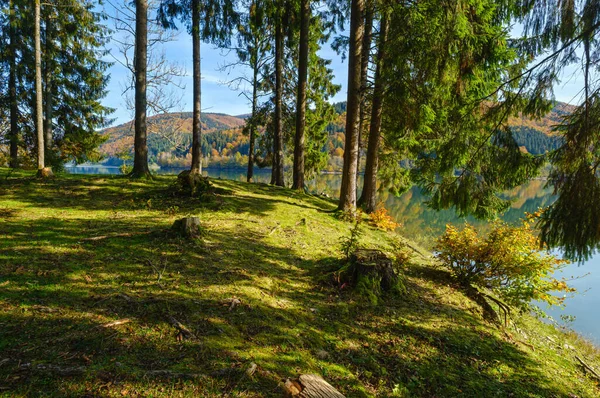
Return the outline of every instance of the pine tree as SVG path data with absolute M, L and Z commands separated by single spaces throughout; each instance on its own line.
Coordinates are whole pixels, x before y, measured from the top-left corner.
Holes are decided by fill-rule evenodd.
M 348 93 L 347 100 L 346 135 L 344 155 L 344 162 L 340 194 L 339 209 L 343 211 L 347 211 L 354 212 L 356 207 L 356 180 L 358 156 L 358 133 L 360 121 L 361 83 L 361 62 L 364 28 L 364 18 L 365 0 L 352 0 L 351 5 L 351 14 L 349 50 L 348 67 Z
M 311 11 L 310 0 L 300 0 L 300 30 L 298 60 L 298 80 L 296 110 L 296 128 L 294 145 L 293 183 L 292 188 L 299 190 L 304 189 L 305 181 L 305 138 L 306 114 L 307 89 L 309 54 L 309 39 Z
M 192 161 L 190 173 L 195 174 L 201 174 L 201 161 L 202 151 L 201 144 L 202 140 L 201 129 L 201 39 L 211 41 L 220 45 L 225 45 L 229 42 L 231 34 L 239 19 L 232 0 L 214 0 L 203 2 L 199 0 L 163 0 L 159 7 L 158 17 L 166 27 L 176 30 L 175 17 L 185 21 L 192 36 L 193 70 L 193 111 L 192 134 Z
M 362 205 L 367 213 L 372 213 L 376 208 L 377 176 L 379 157 L 379 152 L 384 94 L 383 90 L 382 71 L 384 67 L 386 46 L 388 38 L 388 17 L 387 10 L 382 11 L 379 33 L 375 77 L 374 75 L 374 86 L 372 102 L 370 123 L 363 189 L 358 203 Z
M 136 10 L 135 49 L 135 115 L 134 130 L 135 134 L 134 143 L 134 164 L 130 176 L 136 178 L 146 178 L 150 176 L 148 165 L 147 128 L 146 122 L 147 110 L 147 50 L 148 42 L 147 33 L 148 23 L 147 19 L 148 15 L 148 0 L 135 0 Z
M 98 160 L 97 146 L 104 140 L 97 130 L 107 124 L 107 116 L 110 110 L 101 104 L 108 78 L 105 73 L 108 64 L 100 60 L 106 36 L 106 29 L 100 22 L 100 15 L 94 9 L 94 3 L 87 1 L 65 0 L 59 4 L 41 3 L 40 15 L 38 63 L 36 65 L 36 18 L 27 17 L 35 13 L 35 2 L 8 0 L 6 4 L 11 23 L 7 24 L 5 33 L 16 46 L 8 45 L 2 60 L 9 66 L 8 103 L 10 118 L 11 163 L 19 162 L 28 166 L 38 163 L 38 146 L 43 149 L 43 164 L 59 170 L 66 161 Z M 41 112 L 38 111 L 37 82 L 41 83 Z M 17 159 L 20 150 L 27 155 Z M 41 135 L 39 127 L 38 115 L 41 117 Z M 36 79 L 36 69 L 42 79 Z
M 580 103 L 574 113 L 565 117 L 556 130 L 562 139 L 562 145 L 550 155 L 552 170 L 549 176 L 549 182 L 558 198 L 543 214 L 540 225 L 542 241 L 549 246 L 562 248 L 566 256 L 582 261 L 588 258 L 600 248 L 600 144 L 600 80 L 595 72 L 600 61 L 600 46 L 597 38 L 600 27 L 600 6 L 597 0 L 584 0 L 580 2 L 570 1 L 549 1 L 542 4 L 528 2 L 524 3 L 527 13 L 522 19 L 524 26 L 524 36 L 520 41 L 520 48 L 532 57 L 539 57 L 523 74 L 527 82 L 535 82 L 527 86 L 522 84 L 521 89 L 530 91 L 531 99 L 528 105 L 533 108 L 544 99 L 553 98 L 552 87 L 570 65 L 579 64 L 584 81 Z

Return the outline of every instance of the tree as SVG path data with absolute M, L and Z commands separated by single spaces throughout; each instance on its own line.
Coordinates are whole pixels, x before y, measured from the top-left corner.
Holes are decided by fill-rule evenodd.
M 44 3 L 40 10 L 39 43 L 40 72 L 41 76 L 42 112 L 37 112 L 35 18 L 27 17 L 35 13 L 35 2 L 12 1 L 8 1 L 8 21 L 13 20 L 7 26 L 8 39 L 12 38 L 14 49 L 10 44 L 2 60 L 9 65 L 8 107 L 11 111 L 11 130 L 8 135 L 11 142 L 12 160 L 13 164 L 19 151 L 27 155 L 17 158 L 24 165 L 38 162 L 38 114 L 42 115 L 42 135 L 44 154 L 44 166 L 60 169 L 63 163 L 70 160 L 81 161 L 98 159 L 97 148 L 104 138 L 98 133 L 98 128 L 107 125 L 107 116 L 110 110 L 101 104 L 108 78 L 105 72 L 108 64 L 101 60 L 107 30 L 101 22 L 100 13 L 95 10 L 95 4 L 90 1 L 63 0 L 60 4 Z M 34 117 L 24 117 L 29 113 Z
M 43 104 L 41 58 L 42 57 L 41 50 L 41 11 L 40 0 L 34 0 L 34 29 L 35 63 L 35 128 L 37 139 L 37 159 L 38 175 L 42 175 L 42 171 L 45 167 L 45 148 L 44 141 L 43 118 Z
M 374 1 L 367 0 L 365 4 L 364 23 L 364 29 L 361 60 L 361 84 L 360 93 L 361 97 L 359 115 L 358 142 L 357 160 L 356 164 L 357 170 L 356 175 L 357 179 L 360 171 L 360 156 L 367 124 L 368 105 L 369 79 L 369 66 L 371 54 L 371 47 L 375 6 Z M 361 204 L 359 198 L 358 204 Z
M 173 29 L 177 28 L 173 18 L 180 18 L 187 22 L 189 30 L 192 36 L 193 70 L 193 83 L 192 162 L 190 172 L 194 174 L 201 174 L 202 139 L 201 130 L 201 39 L 209 40 L 222 45 L 227 44 L 231 33 L 238 20 L 238 16 L 231 0 L 213 0 L 202 3 L 198 0 L 165 0 L 160 3 L 158 17 L 164 26 Z
M 150 176 L 148 165 L 147 130 L 146 122 L 147 108 L 147 54 L 148 0 L 135 0 L 136 10 L 135 53 L 134 66 L 135 64 L 135 117 L 134 160 L 133 169 L 129 176 L 136 178 L 146 178 Z
M 298 75 L 297 100 L 296 107 L 296 128 L 294 145 L 293 183 L 292 188 L 299 190 L 304 189 L 305 169 L 305 138 L 307 87 L 309 55 L 309 36 L 311 12 L 310 0 L 300 0 L 300 25 Z
M 366 212 L 371 213 L 375 211 L 376 207 L 377 177 L 382 116 L 384 89 L 382 78 L 382 70 L 384 67 L 385 53 L 388 37 L 388 14 L 384 10 L 381 19 L 378 41 L 378 47 L 372 104 L 365 171 L 363 188 L 361 196 L 358 203 L 364 207 Z
M 344 154 L 344 162 L 340 194 L 339 209 L 343 211 L 347 211 L 354 212 L 356 207 L 356 180 L 358 156 L 358 133 L 360 121 L 361 83 L 361 62 L 364 27 L 364 20 L 363 16 L 365 5 L 365 0 L 352 0 L 351 7 L 350 39 L 349 44 L 348 73 L 348 86 L 345 147 Z
M 251 115 L 246 121 L 244 132 L 249 135 L 249 145 L 247 175 L 247 182 L 253 181 L 255 158 L 255 147 L 258 128 L 264 122 L 264 112 L 260 112 L 259 97 L 268 90 L 268 85 L 264 83 L 266 79 L 264 69 L 272 59 L 271 50 L 271 42 L 269 34 L 270 28 L 265 21 L 265 11 L 264 4 L 257 0 L 252 0 L 248 8 L 248 13 L 240 15 L 240 23 L 237 29 L 237 47 L 232 49 L 236 54 L 239 61 L 221 66 L 221 70 L 225 70 L 240 66 L 244 66 L 250 68 L 252 72 L 252 78 L 242 74 L 227 83 L 233 90 L 241 90 L 241 94 L 245 96 L 251 104 Z M 245 88 L 246 83 L 251 86 L 250 94 Z
M 274 23 L 275 27 L 275 87 L 274 110 L 273 147 L 273 159 L 271 183 L 278 186 L 285 186 L 284 177 L 284 159 L 283 136 L 283 85 L 284 51 L 283 8 L 285 4 L 284 0 L 275 0 L 275 7 Z
M 16 12 L 15 0 L 9 0 L 9 16 L 8 20 L 9 38 L 8 56 L 9 60 L 8 97 L 10 112 L 9 119 L 10 117 L 10 167 L 15 168 L 19 167 L 18 152 L 19 133 L 18 130 L 18 104 L 16 82 L 17 41 Z
M 521 19 L 524 25 L 524 33 L 519 43 L 522 51 L 538 59 L 522 73 L 524 81 L 530 82 L 529 86 L 522 84 L 521 89 L 528 89 L 531 97 L 531 104 L 553 97 L 552 87 L 570 65 L 579 64 L 584 81 L 579 104 L 575 112 L 566 116 L 556 130 L 562 140 L 562 145 L 549 155 L 552 168 L 548 184 L 553 187 L 557 200 L 543 213 L 540 224 L 542 243 L 562 248 L 567 257 L 581 261 L 585 260 L 600 248 L 600 174 L 598 168 L 600 164 L 600 86 L 596 68 L 600 60 L 600 47 L 597 37 L 600 26 L 600 8 L 596 0 L 585 0 L 576 2 L 551 1 L 542 3 L 526 2 L 526 13 Z

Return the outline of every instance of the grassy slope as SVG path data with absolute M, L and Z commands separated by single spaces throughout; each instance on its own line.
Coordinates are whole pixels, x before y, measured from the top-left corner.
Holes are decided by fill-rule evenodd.
M 323 211 L 335 208 L 331 202 L 279 188 L 228 181 L 214 181 L 223 192 L 206 203 L 167 196 L 168 177 L 149 182 L 133 182 L 118 177 L 61 175 L 55 181 L 43 182 L 31 179 L 31 173 L 11 174 L 0 168 L 0 395 L 99 396 L 280 396 L 279 380 L 305 372 L 319 373 L 348 396 L 507 397 L 599 396 L 600 390 L 575 362 L 575 353 L 600 369 L 600 354 L 584 342 L 524 316 L 505 333 L 483 322 L 476 306 L 455 289 L 445 273 L 432 265 L 424 254 L 414 253 L 414 263 L 405 270 L 409 292 L 405 297 L 388 299 L 375 308 L 348 293 L 318 282 L 319 275 L 339 262 L 339 240 L 349 232 L 349 225 Z M 200 216 L 206 232 L 201 240 L 185 241 L 166 232 L 174 219 L 190 214 Z M 362 242 L 366 246 L 387 249 L 400 237 L 366 227 Z M 186 325 L 198 338 L 179 341 L 169 315 Z M 197 378 L 187 379 L 147 372 L 157 370 L 198 374 Z M 61 369 L 83 367 L 84 375 L 58 378 Z M 231 310 L 221 300 L 237 296 L 243 304 Z M 259 368 L 251 378 L 243 373 L 253 361 Z M 101 325 L 126 318 L 131 322 L 109 328 Z

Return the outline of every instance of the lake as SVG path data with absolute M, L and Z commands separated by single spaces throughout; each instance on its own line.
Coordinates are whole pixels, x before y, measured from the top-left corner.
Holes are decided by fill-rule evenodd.
M 596 344 L 600 346 L 600 318 L 597 314 L 600 307 L 600 253 L 583 264 L 570 264 L 558 276 L 575 279 L 569 283 L 579 291 L 566 300 L 566 309 L 552 308 L 547 311 L 553 318 L 560 321 L 560 315 L 571 315 L 576 317 L 568 326 Z M 403 235 L 429 249 L 434 239 L 444 231 L 446 224 L 463 224 L 466 220 L 484 229 L 487 223 L 469 218 L 465 219 L 457 217 L 453 211 L 434 211 L 425 206 L 425 197 L 418 188 L 414 188 L 399 197 L 386 193 L 380 199 L 393 217 L 402 225 L 400 229 Z M 552 203 L 553 197 L 550 190 L 544 187 L 545 181 L 535 180 L 510 191 L 505 194 L 514 200 L 510 208 L 501 218 L 508 222 L 516 222 L 527 212 L 533 212 Z M 340 175 L 332 174 L 322 174 L 307 184 L 310 192 L 324 194 L 334 198 L 338 196 L 341 183 Z M 119 167 L 107 167 L 99 165 L 81 165 L 67 168 L 67 172 L 81 174 L 121 174 Z M 216 178 L 246 181 L 245 170 L 237 170 L 209 169 L 203 174 Z M 255 181 L 270 183 L 270 170 L 255 169 Z M 159 169 L 156 174 L 176 174 L 182 170 L 176 169 Z M 291 180 L 291 176 L 286 175 L 287 180 Z

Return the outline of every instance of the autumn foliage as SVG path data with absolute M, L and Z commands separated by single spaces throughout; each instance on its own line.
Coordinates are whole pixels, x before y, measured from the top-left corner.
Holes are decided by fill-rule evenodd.
M 435 250 L 436 256 L 445 267 L 449 268 L 454 276 L 463 286 L 474 287 L 488 291 L 507 305 L 522 310 L 531 310 L 533 301 L 545 302 L 551 305 L 559 305 L 563 303 L 565 294 L 575 291 L 562 280 L 551 276 L 569 262 L 546 251 L 540 251 L 539 240 L 532 227 L 539 214 L 527 215 L 520 225 L 514 226 L 501 222 L 494 223 L 491 231 L 483 237 L 472 225 L 468 224 L 461 230 L 451 225 L 447 226 L 445 234 L 438 239 Z
M 395 230 L 400 224 L 396 223 L 393 218 L 388 212 L 388 211 L 385 207 L 381 207 L 374 212 L 370 214 L 370 223 L 374 226 L 380 229 L 387 230 Z

